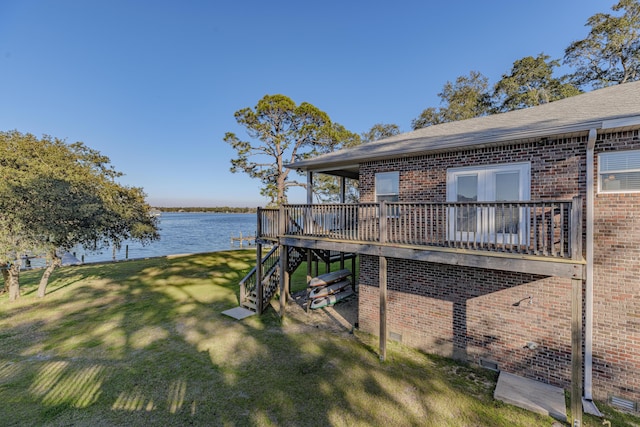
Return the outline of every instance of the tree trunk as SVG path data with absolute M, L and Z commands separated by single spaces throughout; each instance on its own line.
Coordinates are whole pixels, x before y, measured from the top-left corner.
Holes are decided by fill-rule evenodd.
M 19 284 L 20 264 L 18 263 L 14 262 L 8 267 L 7 271 L 9 292 L 9 301 L 14 301 L 20 298 L 20 293 Z
M 2 292 L 6 294 L 9 290 L 9 273 L 7 269 L 8 267 L 2 269 L 2 273 L 4 281 L 4 288 Z
M 277 189 L 277 206 L 280 206 L 287 203 L 286 193 L 285 188 L 285 183 L 286 175 L 282 175 L 278 177 L 276 181 Z
M 51 255 L 51 263 L 46 267 L 39 283 L 37 294 L 38 297 L 41 298 L 45 296 L 49 278 L 55 269 L 61 265 L 61 258 L 57 256 L 54 250 Z

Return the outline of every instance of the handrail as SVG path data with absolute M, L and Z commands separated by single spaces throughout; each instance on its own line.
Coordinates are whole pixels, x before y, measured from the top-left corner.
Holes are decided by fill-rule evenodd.
M 282 212 L 289 218 L 285 223 L 283 235 L 311 237 L 356 242 L 398 244 L 509 253 L 571 259 L 582 258 L 582 197 L 576 197 L 572 200 L 555 199 L 531 201 L 453 202 L 395 202 L 340 204 L 298 204 L 284 205 Z M 259 216 L 261 237 L 275 239 L 279 238 L 278 221 L 281 214 L 277 209 L 264 209 Z
M 262 292 L 258 292 L 257 271 L 258 266 L 252 268 L 249 272 L 240 282 L 240 304 L 249 306 L 259 312 L 263 311 L 268 305 L 270 301 L 277 291 L 280 280 L 280 260 L 282 247 L 277 244 L 261 259 L 260 267 L 263 272 L 261 279 Z M 286 268 L 291 274 L 304 260 L 303 252 L 297 251 L 295 247 L 288 247 L 288 264 Z M 256 299 L 255 303 L 251 300 Z M 258 301 L 261 297 L 262 301 Z
M 277 267 L 279 258 L 279 246 L 276 245 L 262 258 L 261 263 L 264 273 L 262 280 L 263 283 L 267 282 Z M 256 279 L 257 266 L 252 268 L 249 272 L 240 282 L 240 299 L 241 303 L 250 295 L 253 293 L 257 293 L 257 287 L 258 285 Z M 263 301 L 265 298 L 263 295 Z

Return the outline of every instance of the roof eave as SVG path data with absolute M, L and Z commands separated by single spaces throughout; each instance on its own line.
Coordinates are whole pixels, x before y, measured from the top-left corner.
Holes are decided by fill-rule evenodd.
M 333 175 L 340 175 L 341 168 L 350 167 L 366 162 L 379 161 L 455 151 L 537 141 L 543 138 L 566 138 L 586 135 L 590 129 L 600 129 L 604 126 L 602 121 L 595 121 L 554 128 L 526 131 L 474 138 L 471 144 L 468 138 L 460 137 L 458 142 L 452 142 L 450 137 L 447 142 L 442 144 L 432 143 L 425 147 L 410 149 L 389 150 L 376 154 L 369 151 L 350 157 L 348 151 L 341 155 L 341 151 L 285 165 L 287 168 L 305 171 L 323 172 Z M 413 144 L 427 143 L 431 138 L 412 138 Z

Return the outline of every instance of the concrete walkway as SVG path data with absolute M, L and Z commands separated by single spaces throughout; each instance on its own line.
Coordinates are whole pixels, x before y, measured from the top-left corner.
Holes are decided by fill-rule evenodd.
M 504 372 L 500 372 L 496 388 L 494 392 L 494 398 L 501 401 L 538 413 L 550 416 L 560 421 L 565 422 L 567 421 L 565 397 L 563 389 L 547 384 L 528 379 Z

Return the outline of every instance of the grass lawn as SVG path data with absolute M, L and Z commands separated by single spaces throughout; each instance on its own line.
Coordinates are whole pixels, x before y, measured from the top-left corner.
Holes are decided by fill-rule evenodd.
M 497 374 L 421 353 L 389 342 L 387 363 L 379 362 L 376 338 L 360 332 L 333 332 L 305 324 L 292 316 L 281 322 L 274 310 L 239 321 L 223 316 L 221 311 L 238 305 L 238 282 L 252 266 L 256 255 L 249 250 L 62 268 L 53 274 L 45 299 L 35 297 L 40 270 L 22 273 L 22 299 L 9 304 L 6 294 L 0 297 L 0 425 L 100 426 L 187 425 L 211 426 L 552 426 L 553 420 L 492 400 Z M 640 426 L 640 419 L 605 409 L 614 426 Z M 602 420 L 588 417 L 583 425 L 600 427 Z

